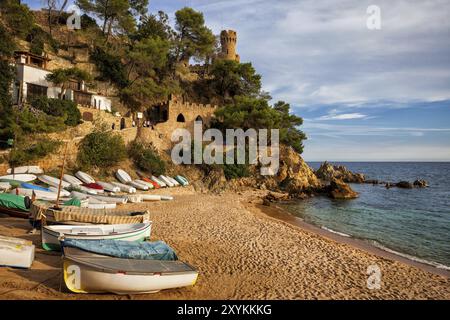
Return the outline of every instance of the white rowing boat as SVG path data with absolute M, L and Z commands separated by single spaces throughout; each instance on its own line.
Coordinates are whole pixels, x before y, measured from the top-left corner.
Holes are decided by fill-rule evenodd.
M 131 181 L 127 183 L 137 189 L 146 191 L 150 189 L 149 188 L 147 185 L 140 183 L 136 181 Z
M 140 197 L 141 195 L 143 201 L 161 201 L 161 197 L 160 195 L 144 194 L 140 194 Z
M 62 181 L 60 179 L 46 175 L 42 175 L 38 177 L 39 180 L 44 183 L 57 188 L 59 187 L 61 181 L 61 186 L 63 188 L 65 188 L 70 187 L 70 183 L 66 182 L 67 181 Z
M 11 186 L 9 182 L 0 182 L 0 190 L 6 191 L 12 188 L 11 187 Z
M 65 174 L 63 176 L 63 180 L 71 184 L 77 186 L 83 184 L 83 182 L 77 178 L 71 175 Z
M 91 183 L 95 183 L 95 179 L 88 174 L 84 172 L 80 171 L 79 171 L 75 173 L 75 176 L 84 183 L 88 184 Z
M 94 199 L 98 201 L 97 203 L 105 203 L 124 204 L 128 201 L 127 197 L 115 197 L 96 195 L 89 195 L 84 193 L 76 192 L 78 191 L 73 191 L 69 194 L 72 198 L 76 198 L 80 200 L 90 199 Z M 91 203 L 96 203 L 92 201 L 91 201 Z
M 174 185 L 168 178 L 163 175 L 161 175 L 157 178 L 163 181 L 166 185 L 170 187 L 174 187 Z
M 111 183 L 99 181 L 95 182 L 102 187 L 106 191 L 116 193 L 114 192 L 119 192 L 121 191 L 120 187 L 116 186 Z
M 84 225 L 80 226 L 72 225 L 62 225 L 42 226 L 41 234 L 42 242 L 42 247 L 46 250 L 60 250 L 60 242 L 59 238 L 62 236 L 66 239 L 100 240 L 110 240 L 133 241 L 143 241 L 150 238 L 152 222 L 148 222 L 133 224 L 92 225 Z
M 117 294 L 126 294 L 153 293 L 161 290 L 181 287 L 192 286 L 196 283 L 198 273 L 192 266 L 180 261 L 124 259 L 96 254 L 67 246 L 64 250 L 63 271 L 65 284 L 70 291 L 77 293 L 94 293 L 111 292 Z
M 112 184 L 120 188 L 121 191 L 124 192 L 132 194 L 132 193 L 136 193 L 136 188 L 133 187 L 128 185 L 117 182 L 112 182 Z
M 41 200 L 49 201 L 53 201 L 57 200 L 57 193 L 53 192 L 38 190 L 23 188 L 16 188 L 12 190 L 11 189 L 10 194 L 15 194 L 25 196 L 32 198 L 34 192 L 36 199 Z
M 154 189 L 154 185 L 151 183 L 147 182 L 143 180 L 137 179 L 138 180 L 133 180 L 136 182 L 140 184 L 148 186 L 149 189 Z
M 0 179 L 10 180 L 14 180 L 24 182 L 31 182 L 37 179 L 37 176 L 32 174 L 12 174 L 8 175 L 0 176 Z
M 132 179 L 131 177 L 128 173 L 121 169 L 118 169 L 116 173 L 116 176 L 118 180 L 122 183 L 127 184 L 132 181 Z
M 6 266 L 24 268 L 30 268 L 32 263 L 34 259 L 35 247 L 31 241 L 16 238 L 0 236 L 0 266 Z
M 63 197 L 68 197 L 70 196 L 70 192 L 64 189 L 61 189 L 60 192 L 60 196 Z M 48 189 L 52 192 L 56 193 L 57 195 L 58 191 L 58 188 L 56 187 L 50 186 Z
M 176 186 L 180 186 L 180 183 L 172 177 L 166 177 L 169 178 L 172 183 Z
M 151 180 L 155 182 L 159 185 L 161 186 L 159 187 L 167 187 L 167 185 L 162 181 L 156 177 L 152 175 L 151 178 Z
M 43 172 L 43 170 L 38 166 L 23 166 L 19 167 L 15 167 L 14 169 L 14 173 L 17 174 L 27 174 L 25 173 L 32 174 L 42 174 Z M 7 171 L 8 174 L 12 174 L 13 172 L 13 168 L 9 168 Z

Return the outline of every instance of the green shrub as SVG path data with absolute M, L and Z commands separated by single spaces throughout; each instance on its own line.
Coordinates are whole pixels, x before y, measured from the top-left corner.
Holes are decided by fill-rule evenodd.
M 57 150 L 60 146 L 61 142 L 55 140 L 49 139 L 42 139 L 31 145 L 18 147 L 11 150 L 8 161 L 11 166 L 18 166 L 28 164 L 36 160 L 44 157 Z
M 52 116 L 42 112 L 34 112 L 29 109 L 25 107 L 21 110 L 15 110 L 15 115 L 17 118 L 18 122 L 17 124 L 20 129 L 21 133 L 27 134 L 32 133 L 48 133 L 60 131 L 64 130 L 66 126 L 64 122 L 66 118 Z
M 126 158 L 126 148 L 122 137 L 116 134 L 109 132 L 98 132 L 98 131 L 89 134 L 83 138 L 80 144 L 78 156 L 77 160 L 79 165 L 83 168 L 88 169 L 92 167 L 105 168 L 115 165 Z
M 250 174 L 249 169 L 249 165 L 245 164 L 224 164 L 223 166 L 224 174 L 227 180 L 245 177 L 248 177 Z
M 56 40 L 48 33 L 38 26 L 35 25 L 31 30 L 26 39 L 30 42 L 30 52 L 37 55 L 41 55 L 44 51 L 46 42 L 49 45 L 53 52 L 57 53 L 60 47 L 60 43 Z
M 158 176 L 165 173 L 166 167 L 165 163 L 159 156 L 155 150 L 151 146 L 147 146 L 138 142 L 134 141 L 129 144 L 128 149 L 128 154 L 133 160 L 135 164 L 139 169 L 150 172 L 154 175 Z
M 50 99 L 44 96 L 34 98 L 31 104 L 33 107 L 42 111 L 49 115 L 59 117 L 65 117 L 64 123 L 69 126 L 75 126 L 81 123 L 81 114 L 77 106 L 73 101 L 67 100 L 54 99 Z

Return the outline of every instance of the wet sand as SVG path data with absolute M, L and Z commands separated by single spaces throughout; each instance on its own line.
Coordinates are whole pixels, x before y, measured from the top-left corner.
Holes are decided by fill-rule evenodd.
M 175 249 L 180 259 L 196 267 L 201 275 L 194 287 L 162 291 L 152 294 L 118 296 L 110 294 L 74 294 L 68 292 L 61 280 L 61 259 L 59 253 L 47 252 L 40 248 L 40 234 L 28 235 L 29 227 L 28 220 L 0 216 L 0 234 L 32 240 L 36 247 L 36 257 L 31 270 L 0 268 L 0 299 L 219 299 L 450 299 L 450 279 L 443 275 L 434 274 L 420 267 L 404 263 L 393 257 L 377 255 L 368 248 L 359 247 L 353 243 L 346 243 L 340 239 L 288 221 L 283 221 L 273 215 L 275 211 L 256 204 L 257 192 L 227 193 L 222 195 L 200 194 L 189 188 L 165 191 L 175 196 L 175 201 L 147 203 L 154 225 L 151 240 L 164 240 Z M 367 289 L 367 266 L 377 264 L 381 271 L 381 289 Z

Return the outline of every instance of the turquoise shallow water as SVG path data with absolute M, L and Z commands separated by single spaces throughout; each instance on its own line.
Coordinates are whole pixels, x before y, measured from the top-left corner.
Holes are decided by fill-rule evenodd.
M 287 210 L 305 221 L 319 226 L 330 231 L 335 232 L 365 240 L 376 246 L 410 258 L 450 270 L 450 163 L 371 163 L 356 162 L 352 163 L 333 163 L 345 165 L 348 169 L 365 174 L 367 178 L 395 182 L 402 180 L 412 181 L 419 178 L 426 179 L 430 183 L 430 188 L 418 189 L 401 189 L 395 188 L 387 189 L 382 185 L 374 186 L 366 184 L 351 184 L 352 188 L 360 194 L 359 198 L 354 200 L 332 200 L 325 197 L 316 197 L 284 205 Z M 316 170 L 321 164 L 313 162 L 308 164 Z

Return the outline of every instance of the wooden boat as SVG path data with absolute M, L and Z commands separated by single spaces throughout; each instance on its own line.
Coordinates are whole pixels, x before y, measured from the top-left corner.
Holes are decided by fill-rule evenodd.
M 64 225 L 42 226 L 41 234 L 42 242 L 42 247 L 46 250 L 54 250 L 58 251 L 61 249 L 59 237 L 64 237 L 64 239 L 102 240 L 108 239 L 126 241 L 143 241 L 150 238 L 152 222 L 144 222 L 146 223 L 132 224 L 97 225 L 86 225 L 82 226 L 70 225 Z
M 132 181 L 132 179 L 130 175 L 128 173 L 121 169 L 119 169 L 118 171 L 117 169 L 116 175 L 117 179 L 122 183 L 127 184 Z
M 37 176 L 32 174 L 12 174 L 8 175 L 0 176 L 0 179 L 3 180 L 14 180 L 22 182 L 31 182 L 37 179 Z
M 71 184 L 72 185 L 82 185 L 83 183 L 82 181 L 75 177 L 71 175 L 65 174 L 63 176 L 63 180 Z
M 0 196 L 0 213 L 8 215 L 12 217 L 23 218 L 29 218 L 29 206 L 31 205 L 31 201 L 29 197 L 23 197 L 23 196 L 6 193 L 2 193 Z
M 170 187 L 174 187 L 174 185 L 168 178 L 163 175 L 161 175 L 157 178 L 163 181 L 166 185 Z
M 112 182 L 112 184 L 120 188 L 121 191 L 126 192 L 131 194 L 136 192 L 136 188 L 133 187 L 128 185 L 116 182 Z
M 44 217 L 47 223 L 56 224 L 64 224 L 76 222 L 78 224 L 82 223 L 97 224 L 121 224 L 142 223 L 150 220 L 149 211 L 140 211 L 117 207 L 119 208 L 97 210 L 89 208 L 83 208 L 71 206 L 62 206 L 58 210 L 53 208 L 53 204 L 39 200 L 31 203 L 30 214 L 30 219 L 37 221 L 41 221 Z
M 43 172 L 43 170 L 38 166 L 23 166 L 19 167 L 15 167 L 14 169 L 14 173 L 17 174 L 26 174 L 24 173 L 33 174 L 42 174 Z M 13 172 L 13 168 L 9 168 L 7 171 L 8 174 L 12 174 Z
M 95 179 L 88 174 L 81 171 L 79 171 L 75 173 L 75 176 L 84 183 L 95 183 Z
M 181 287 L 192 286 L 196 283 L 198 273 L 192 266 L 180 261 L 148 260 L 126 259 L 111 257 L 92 253 L 75 248 L 68 247 L 64 248 L 63 259 L 63 264 L 64 282 L 69 290 L 76 293 L 96 293 L 109 292 L 117 294 L 132 294 L 157 292 L 161 290 Z
M 35 194 L 35 198 L 41 200 L 49 201 L 53 201 L 57 200 L 57 194 L 56 192 L 48 191 L 35 190 L 31 189 L 20 188 L 16 188 L 12 190 L 11 189 L 10 194 L 12 194 L 26 196 L 30 197 L 31 198 L 33 197 L 33 193 Z
M 151 180 L 155 182 L 159 185 L 161 186 L 159 187 L 167 187 L 167 185 L 162 181 L 156 177 L 152 175 L 151 178 Z
M 35 247 L 31 241 L 16 238 L 0 236 L 0 265 L 5 266 L 23 268 L 30 268 L 34 259 Z
M 121 191 L 120 187 L 116 186 L 111 183 L 104 182 L 100 181 L 97 181 L 98 186 L 99 185 L 106 191 L 116 193 L 114 192 L 119 192 Z
M 64 188 L 70 187 L 70 183 L 69 183 L 65 181 L 61 181 L 60 179 L 46 175 L 42 175 L 37 178 L 40 180 L 40 181 L 46 184 L 54 187 L 59 188 L 60 183 L 61 183 L 61 187 Z

